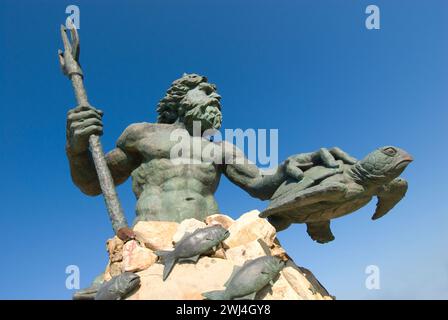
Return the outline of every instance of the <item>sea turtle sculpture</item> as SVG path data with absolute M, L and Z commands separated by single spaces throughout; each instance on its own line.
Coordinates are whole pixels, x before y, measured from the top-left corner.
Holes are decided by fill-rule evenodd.
M 407 182 L 398 177 L 413 159 L 408 153 L 398 147 L 388 146 L 378 149 L 368 155 L 364 159 L 353 164 L 340 163 L 340 171 L 322 166 L 315 166 L 305 171 L 300 181 L 289 179 L 280 186 L 273 196 L 267 209 L 260 213 L 260 217 L 268 217 L 269 221 L 276 227 L 277 231 L 285 229 L 292 223 L 306 223 L 308 233 L 312 239 L 320 243 L 324 243 L 335 240 L 330 228 L 330 220 L 352 213 L 367 204 L 374 196 L 378 196 L 378 202 L 372 219 L 377 219 L 383 216 L 397 204 L 404 196 L 407 190 Z

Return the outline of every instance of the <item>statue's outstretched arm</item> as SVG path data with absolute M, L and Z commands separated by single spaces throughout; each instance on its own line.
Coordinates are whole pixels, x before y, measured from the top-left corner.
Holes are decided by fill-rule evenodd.
M 234 146 L 224 141 L 224 158 L 223 163 L 224 173 L 228 178 L 229 180 L 237 185 L 254 197 L 262 200 L 266 200 L 270 199 L 279 186 L 286 180 L 287 176 L 284 163 L 279 165 L 273 172 L 265 173 L 252 163 L 245 157 L 243 152 Z
M 334 147 L 330 149 L 329 150 L 329 151 L 331 154 L 336 160 L 340 160 L 347 164 L 355 164 L 358 160 L 344 151 L 338 147 Z
M 329 149 L 325 148 L 321 148 L 315 152 L 303 153 L 298 154 L 290 156 L 287 160 L 288 164 L 286 168 L 288 175 L 295 179 L 299 181 L 303 178 L 304 172 L 312 167 L 321 165 L 330 168 L 339 168 L 341 164 L 340 161 L 345 164 L 353 164 L 357 162 L 357 159 L 349 155 L 349 154 L 337 147 L 334 147 Z

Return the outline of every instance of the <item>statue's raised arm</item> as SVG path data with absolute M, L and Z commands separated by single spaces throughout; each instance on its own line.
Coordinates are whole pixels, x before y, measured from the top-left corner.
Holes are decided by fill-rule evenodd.
M 263 200 L 270 200 L 281 184 L 287 181 L 299 181 L 303 179 L 304 175 L 304 171 L 316 166 L 321 166 L 327 169 L 327 176 L 342 172 L 343 168 L 343 164 L 354 164 L 357 160 L 340 149 L 336 147 L 330 149 L 322 148 L 314 152 L 297 154 L 289 157 L 275 169 L 266 173 L 260 169 L 246 158 L 243 152 L 233 145 L 225 141 L 223 142 L 224 158 L 224 174 L 228 177 L 230 181 L 236 184 L 249 193 L 253 197 Z

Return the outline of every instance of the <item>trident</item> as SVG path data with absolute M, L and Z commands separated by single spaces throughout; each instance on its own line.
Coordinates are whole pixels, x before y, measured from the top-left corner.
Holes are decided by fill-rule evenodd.
M 119 238 L 125 241 L 126 240 L 135 238 L 133 231 L 129 229 L 125 216 L 116 192 L 113 180 L 105 158 L 102 146 L 98 135 L 91 135 L 89 138 L 89 145 L 98 177 L 98 178 L 107 209 L 114 231 Z M 61 24 L 61 34 L 64 47 L 64 51 L 58 50 L 59 61 L 64 74 L 71 80 L 78 105 L 86 106 L 90 106 L 87 96 L 83 81 L 83 73 L 79 64 L 80 45 L 78 33 L 70 18 L 68 18 L 66 25 L 70 31 L 71 39 L 70 43 L 67 34 L 67 30 L 65 26 Z

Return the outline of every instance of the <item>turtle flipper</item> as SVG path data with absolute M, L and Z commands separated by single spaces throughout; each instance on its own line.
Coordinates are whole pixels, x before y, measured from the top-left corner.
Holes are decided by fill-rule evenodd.
M 372 217 L 372 221 L 380 218 L 390 211 L 405 195 L 408 188 L 408 185 L 406 180 L 399 178 L 397 178 L 392 181 L 381 188 L 377 194 L 378 200 L 375 213 Z
M 344 196 L 348 187 L 341 183 L 333 182 L 331 183 L 321 184 L 301 190 L 296 193 L 290 190 L 285 194 L 273 199 L 267 209 L 260 213 L 260 217 L 267 217 L 277 213 L 282 215 L 286 213 L 289 217 L 294 216 L 294 212 L 305 206 L 324 201 L 332 201 L 337 200 Z
M 292 222 L 288 217 L 284 216 L 276 215 L 272 215 L 274 216 L 269 216 L 268 219 L 269 223 L 275 228 L 277 232 L 287 229 L 291 224 Z
M 335 238 L 332 233 L 330 227 L 330 220 L 325 221 L 309 223 L 307 223 L 307 232 L 311 238 L 319 243 L 323 244 L 331 241 L 335 239 Z

